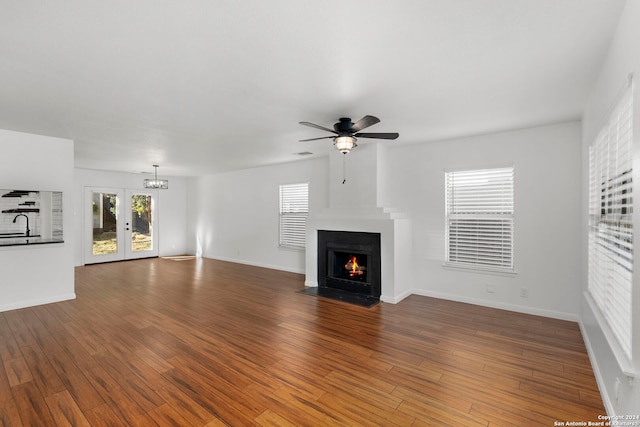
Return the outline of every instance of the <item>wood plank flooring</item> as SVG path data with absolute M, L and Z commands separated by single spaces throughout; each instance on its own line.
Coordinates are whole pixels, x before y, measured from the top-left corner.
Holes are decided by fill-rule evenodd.
M 368 309 L 295 292 L 303 288 L 302 275 L 205 259 L 180 261 L 157 258 L 76 268 L 76 300 L 0 313 L 0 426 L 325 426 L 338 425 L 387 426 L 553 426 L 556 421 L 596 421 L 605 412 L 580 332 L 574 323 L 412 295 L 397 305 L 383 303 Z

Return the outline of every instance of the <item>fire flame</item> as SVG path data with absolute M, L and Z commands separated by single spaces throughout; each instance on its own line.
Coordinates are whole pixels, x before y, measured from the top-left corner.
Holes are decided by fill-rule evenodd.
M 355 256 L 351 256 L 348 262 L 344 265 L 345 269 L 349 270 L 349 274 L 351 277 L 361 275 L 363 274 L 363 272 L 359 267 L 357 262 L 357 258 Z

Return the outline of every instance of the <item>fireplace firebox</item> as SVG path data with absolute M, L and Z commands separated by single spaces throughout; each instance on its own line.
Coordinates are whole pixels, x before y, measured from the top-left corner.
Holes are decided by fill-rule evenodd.
M 381 292 L 381 266 L 380 233 L 318 230 L 318 286 L 332 288 L 364 295 L 379 299 Z

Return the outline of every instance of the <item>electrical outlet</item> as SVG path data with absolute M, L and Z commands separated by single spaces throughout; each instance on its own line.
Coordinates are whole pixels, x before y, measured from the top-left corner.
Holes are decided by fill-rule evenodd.
M 495 293 L 495 286 L 488 284 L 487 283 L 486 288 L 487 293 Z
M 525 298 L 529 297 L 528 296 L 528 289 L 526 288 L 521 288 L 520 293 L 520 297 Z

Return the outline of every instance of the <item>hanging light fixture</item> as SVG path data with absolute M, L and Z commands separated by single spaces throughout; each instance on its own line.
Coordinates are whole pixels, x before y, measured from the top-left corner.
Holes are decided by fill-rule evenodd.
M 357 146 L 356 142 L 358 140 L 354 137 L 349 135 L 345 136 L 339 136 L 334 138 L 334 145 L 341 153 L 346 154 L 350 152 L 354 148 Z
M 168 180 L 164 179 L 158 179 L 157 174 L 157 168 L 160 166 L 156 164 L 153 165 L 155 171 L 155 175 L 154 179 L 144 179 L 143 184 L 144 188 L 151 189 L 168 189 Z

